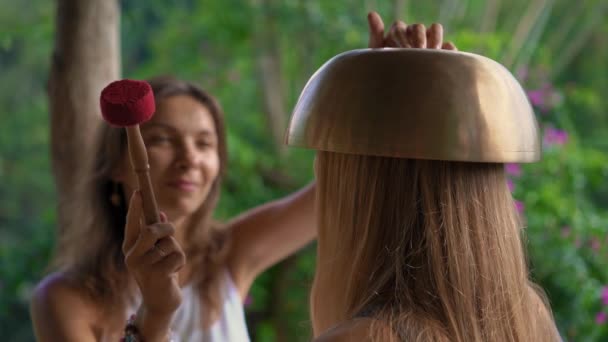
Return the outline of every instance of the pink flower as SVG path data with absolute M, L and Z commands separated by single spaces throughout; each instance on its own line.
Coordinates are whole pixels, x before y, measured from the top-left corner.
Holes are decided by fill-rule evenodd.
M 601 247 L 601 243 L 597 237 L 593 237 L 590 242 L 590 248 L 595 252 L 599 251 L 600 247 Z
M 244 306 L 247 307 L 251 306 L 253 303 L 253 297 L 251 295 L 247 295 L 244 302 Z
M 528 97 L 530 101 L 533 106 L 541 108 L 544 107 L 545 103 L 545 91 L 543 90 L 532 90 L 527 92 Z
M 518 213 L 521 214 L 524 212 L 525 208 L 525 206 L 523 202 L 516 200 L 515 201 L 515 206 Z
M 560 146 L 566 144 L 568 141 L 568 133 L 565 131 L 557 129 L 550 127 L 546 128 L 544 133 L 543 142 L 548 146 L 556 145 Z
M 561 93 L 555 90 L 552 84 L 546 83 L 541 86 L 541 88 L 527 91 L 527 94 L 531 104 L 535 107 L 539 109 L 543 112 L 547 112 L 561 103 L 563 99 L 562 98 Z
M 605 323 L 607 319 L 607 317 L 606 313 L 602 312 L 599 312 L 596 316 L 595 320 L 596 324 L 600 325 Z
M 509 179 L 507 179 L 507 187 L 509 188 L 510 192 L 513 192 L 514 190 L 515 185 L 514 184 L 513 180 Z
M 563 226 L 561 229 L 561 236 L 565 238 L 566 238 L 570 235 L 571 231 L 571 227 L 567 226 Z
M 510 175 L 517 177 L 519 177 L 520 176 L 522 172 L 521 167 L 519 164 L 513 163 L 507 163 L 505 166 L 505 172 Z
M 601 295 L 600 295 L 602 302 L 603 305 L 608 306 L 608 286 L 604 286 L 601 291 Z

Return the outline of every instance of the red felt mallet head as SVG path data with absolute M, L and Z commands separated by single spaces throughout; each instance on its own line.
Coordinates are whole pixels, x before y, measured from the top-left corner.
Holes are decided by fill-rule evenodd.
M 103 118 L 113 126 L 126 127 L 129 153 L 134 172 L 137 174 L 138 185 L 141 193 L 144 216 L 147 225 L 160 221 L 159 213 L 150 178 L 147 151 L 139 129 L 140 124 L 150 119 L 155 111 L 155 104 L 153 92 L 149 84 L 143 81 L 125 79 L 112 82 L 103 89 L 100 96 L 100 104 Z
M 102 90 L 100 98 L 100 104 L 103 118 L 112 125 L 122 127 L 140 124 L 150 119 L 155 111 L 155 104 L 153 92 L 149 84 L 144 81 L 125 79 L 112 82 Z

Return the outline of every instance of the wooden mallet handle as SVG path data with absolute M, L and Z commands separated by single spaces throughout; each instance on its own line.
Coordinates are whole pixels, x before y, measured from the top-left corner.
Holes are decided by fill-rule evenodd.
M 147 152 L 140 132 L 139 125 L 126 127 L 128 142 L 128 147 L 132 166 L 137 176 L 139 188 L 141 192 L 143 209 L 146 224 L 150 224 L 160 222 L 160 217 L 158 209 L 149 174 L 149 166 Z
M 149 167 L 147 151 L 139 128 L 139 124 L 149 120 L 155 111 L 155 105 L 153 93 L 149 84 L 143 81 L 125 79 L 111 83 L 102 90 L 100 100 L 102 115 L 107 122 L 114 126 L 125 127 L 127 134 L 129 153 L 133 169 L 137 175 L 139 188 L 141 193 L 144 215 L 146 224 L 152 224 L 160 221 L 160 217 L 149 174 Z

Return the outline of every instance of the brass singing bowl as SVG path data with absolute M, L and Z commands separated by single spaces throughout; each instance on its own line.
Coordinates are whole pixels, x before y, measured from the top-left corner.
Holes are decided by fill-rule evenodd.
M 539 130 L 532 108 L 522 87 L 508 70 L 498 63 L 488 58 L 470 53 L 430 49 L 401 49 L 385 48 L 354 50 L 339 54 L 324 64 L 310 79 L 303 90 L 292 114 L 286 137 L 287 145 L 334 152 L 404 158 L 481 162 L 534 162 L 541 158 L 541 148 Z

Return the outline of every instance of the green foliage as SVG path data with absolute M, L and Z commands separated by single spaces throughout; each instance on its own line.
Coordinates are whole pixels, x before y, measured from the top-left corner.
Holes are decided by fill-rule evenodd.
M 595 322 L 599 314 L 608 312 L 607 303 L 602 303 L 601 293 L 608 283 L 608 270 L 605 266 L 608 261 L 608 226 L 607 202 L 608 188 L 605 182 L 608 171 L 608 157 L 602 151 L 581 144 L 581 139 L 571 125 L 569 118 L 575 115 L 568 110 L 573 99 L 567 98 L 564 103 L 547 111 L 540 111 L 539 120 L 545 128 L 545 149 L 542 163 L 525 165 L 521 177 L 514 175 L 514 196 L 525 204 L 524 215 L 528 224 L 525 231 L 528 241 L 533 276 L 545 289 L 562 334 L 570 340 L 583 341 L 602 341 L 608 339 L 608 325 Z M 569 127 L 567 141 L 551 142 L 549 137 L 556 127 Z M 565 138 L 566 130 L 560 130 Z
M 0 84 L 0 107 L 2 111 L 0 128 L 0 335 L 3 339 L 13 341 L 32 341 L 33 337 L 29 321 L 28 306 L 30 293 L 47 265 L 54 240 L 55 202 L 52 174 L 50 169 L 48 139 L 49 135 L 45 93 L 45 74 L 49 64 L 52 41 L 52 4 L 40 2 L 39 6 L 27 8 L 25 4 L 1 0 L 0 5 L 0 71 L 2 77 Z
M 488 2 L 478 0 L 465 2 L 410 2 L 404 13 L 393 13 L 392 1 L 320 1 L 156 0 L 142 1 L 122 0 L 122 24 L 123 76 L 142 79 L 160 74 L 172 74 L 198 83 L 218 97 L 225 111 L 228 131 L 229 167 L 216 217 L 225 220 L 251 207 L 286 194 L 312 180 L 312 151 L 293 150 L 283 159 L 278 158 L 264 114 L 264 90 L 260 83 L 256 56 L 272 45 L 279 50 L 286 112 L 292 108 L 306 80 L 323 62 L 342 51 L 366 47 L 367 36 L 366 11 L 373 8 L 383 14 L 388 25 L 394 17 L 405 18 L 406 22 L 444 22 L 447 36 L 462 50 L 476 52 L 500 60 L 510 51 L 518 26 L 530 2 L 515 0 L 500 10 L 494 30 L 481 32 L 479 27 Z M 547 145 L 542 163 L 523 166 L 522 175 L 514 177 L 514 197 L 525 204 L 526 234 L 533 277 L 545 288 L 562 335 L 570 341 L 608 341 L 608 324 L 595 323 L 598 312 L 608 312 L 600 297 L 608 281 L 607 203 L 608 199 L 606 144 L 608 73 L 607 21 L 595 28 L 583 50 L 559 76 L 551 72 L 572 42 L 553 39 L 560 35 L 575 40 L 585 20 L 575 21 L 570 30 L 557 31 L 575 18 L 571 13 L 592 13 L 593 0 L 575 8 L 569 2 L 560 0 L 552 7 L 547 28 L 536 40 L 528 39 L 519 51 L 513 51 L 516 74 L 534 96 L 541 96 L 543 103 L 537 103 L 538 117 L 545 132 L 556 130 L 568 132 L 568 141 Z M 23 2 L 0 0 L 0 106 L 3 110 L 0 135 L 0 336 L 9 341 L 29 341 L 33 339 L 27 308 L 31 288 L 42 277 L 54 244 L 55 200 L 49 156 L 49 130 L 45 85 L 52 52 L 54 2 L 38 0 Z M 309 341 L 308 293 L 314 270 L 314 245 L 259 277 L 251 291 L 251 304 L 247 309 L 251 332 L 256 341 Z M 255 38 L 261 32 L 269 35 Z

